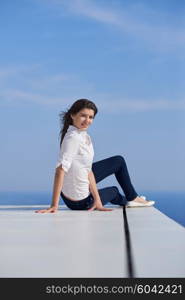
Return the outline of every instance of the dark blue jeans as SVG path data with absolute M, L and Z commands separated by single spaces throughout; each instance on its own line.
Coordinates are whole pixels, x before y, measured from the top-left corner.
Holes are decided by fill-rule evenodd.
M 114 174 L 125 196 L 121 195 L 117 187 L 113 186 L 100 189 L 98 189 L 102 204 L 104 205 L 110 202 L 110 203 L 123 206 L 125 205 L 127 201 L 131 201 L 138 196 L 131 182 L 126 163 L 122 156 L 114 156 L 109 158 L 93 163 L 92 168 L 95 178 L 96 182 L 97 183 L 101 181 L 110 175 Z M 86 210 L 92 207 L 94 201 L 91 193 L 87 198 L 77 201 L 73 201 L 65 197 L 61 191 L 61 197 L 63 198 L 64 202 L 70 209 L 77 210 Z

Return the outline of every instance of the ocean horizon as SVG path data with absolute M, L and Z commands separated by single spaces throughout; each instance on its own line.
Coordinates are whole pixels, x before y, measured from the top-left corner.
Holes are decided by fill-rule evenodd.
M 185 227 L 185 191 L 147 191 L 142 193 L 144 195 L 149 199 L 155 201 L 155 207 L 163 213 L 175 221 Z M 23 205 L 50 205 L 52 196 L 52 192 L 40 192 L 36 191 L 36 192 L 32 191 L 28 192 L 22 191 L 23 192 L 18 191 L 12 192 L 14 191 L 4 191 L 0 193 L 0 205 L 18 205 L 16 206 Z M 64 203 L 61 197 L 59 204 L 64 204 Z

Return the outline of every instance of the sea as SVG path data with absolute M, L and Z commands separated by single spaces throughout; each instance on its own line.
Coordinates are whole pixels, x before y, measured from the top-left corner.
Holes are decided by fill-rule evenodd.
M 178 223 L 183 226 L 185 226 L 185 191 L 181 192 L 182 191 L 145 191 L 143 194 L 150 200 L 155 200 L 155 207 L 163 213 Z M 3 207 L 1 205 L 11 206 L 19 206 L 30 205 L 34 206 L 39 205 L 46 205 L 46 207 L 50 205 L 52 196 L 50 192 L 22 192 L 14 191 L 16 192 L 10 191 L 0 192 L 0 208 L 2 211 Z M 62 198 L 60 198 L 60 205 L 64 204 Z M 34 209 L 29 207 L 26 209 Z M 18 207 L 13 209 L 19 209 Z

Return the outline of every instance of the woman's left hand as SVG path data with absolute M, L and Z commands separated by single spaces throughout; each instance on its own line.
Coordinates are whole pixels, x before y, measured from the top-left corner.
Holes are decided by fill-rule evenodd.
M 87 210 L 90 211 L 97 210 L 102 211 L 111 211 L 114 209 L 107 208 L 103 206 L 94 204 L 90 209 Z

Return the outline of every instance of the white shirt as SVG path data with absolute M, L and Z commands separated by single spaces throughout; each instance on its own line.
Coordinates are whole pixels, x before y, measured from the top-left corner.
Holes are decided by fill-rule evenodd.
M 94 154 L 94 150 L 90 136 L 87 134 L 86 130 L 80 130 L 74 126 L 70 125 L 66 133 L 62 142 L 58 160 L 56 166 L 56 168 L 61 165 L 65 172 L 62 190 L 63 194 L 67 197 L 71 198 L 75 200 L 81 200 L 85 198 L 90 194 L 89 187 L 88 173 L 91 171 Z

